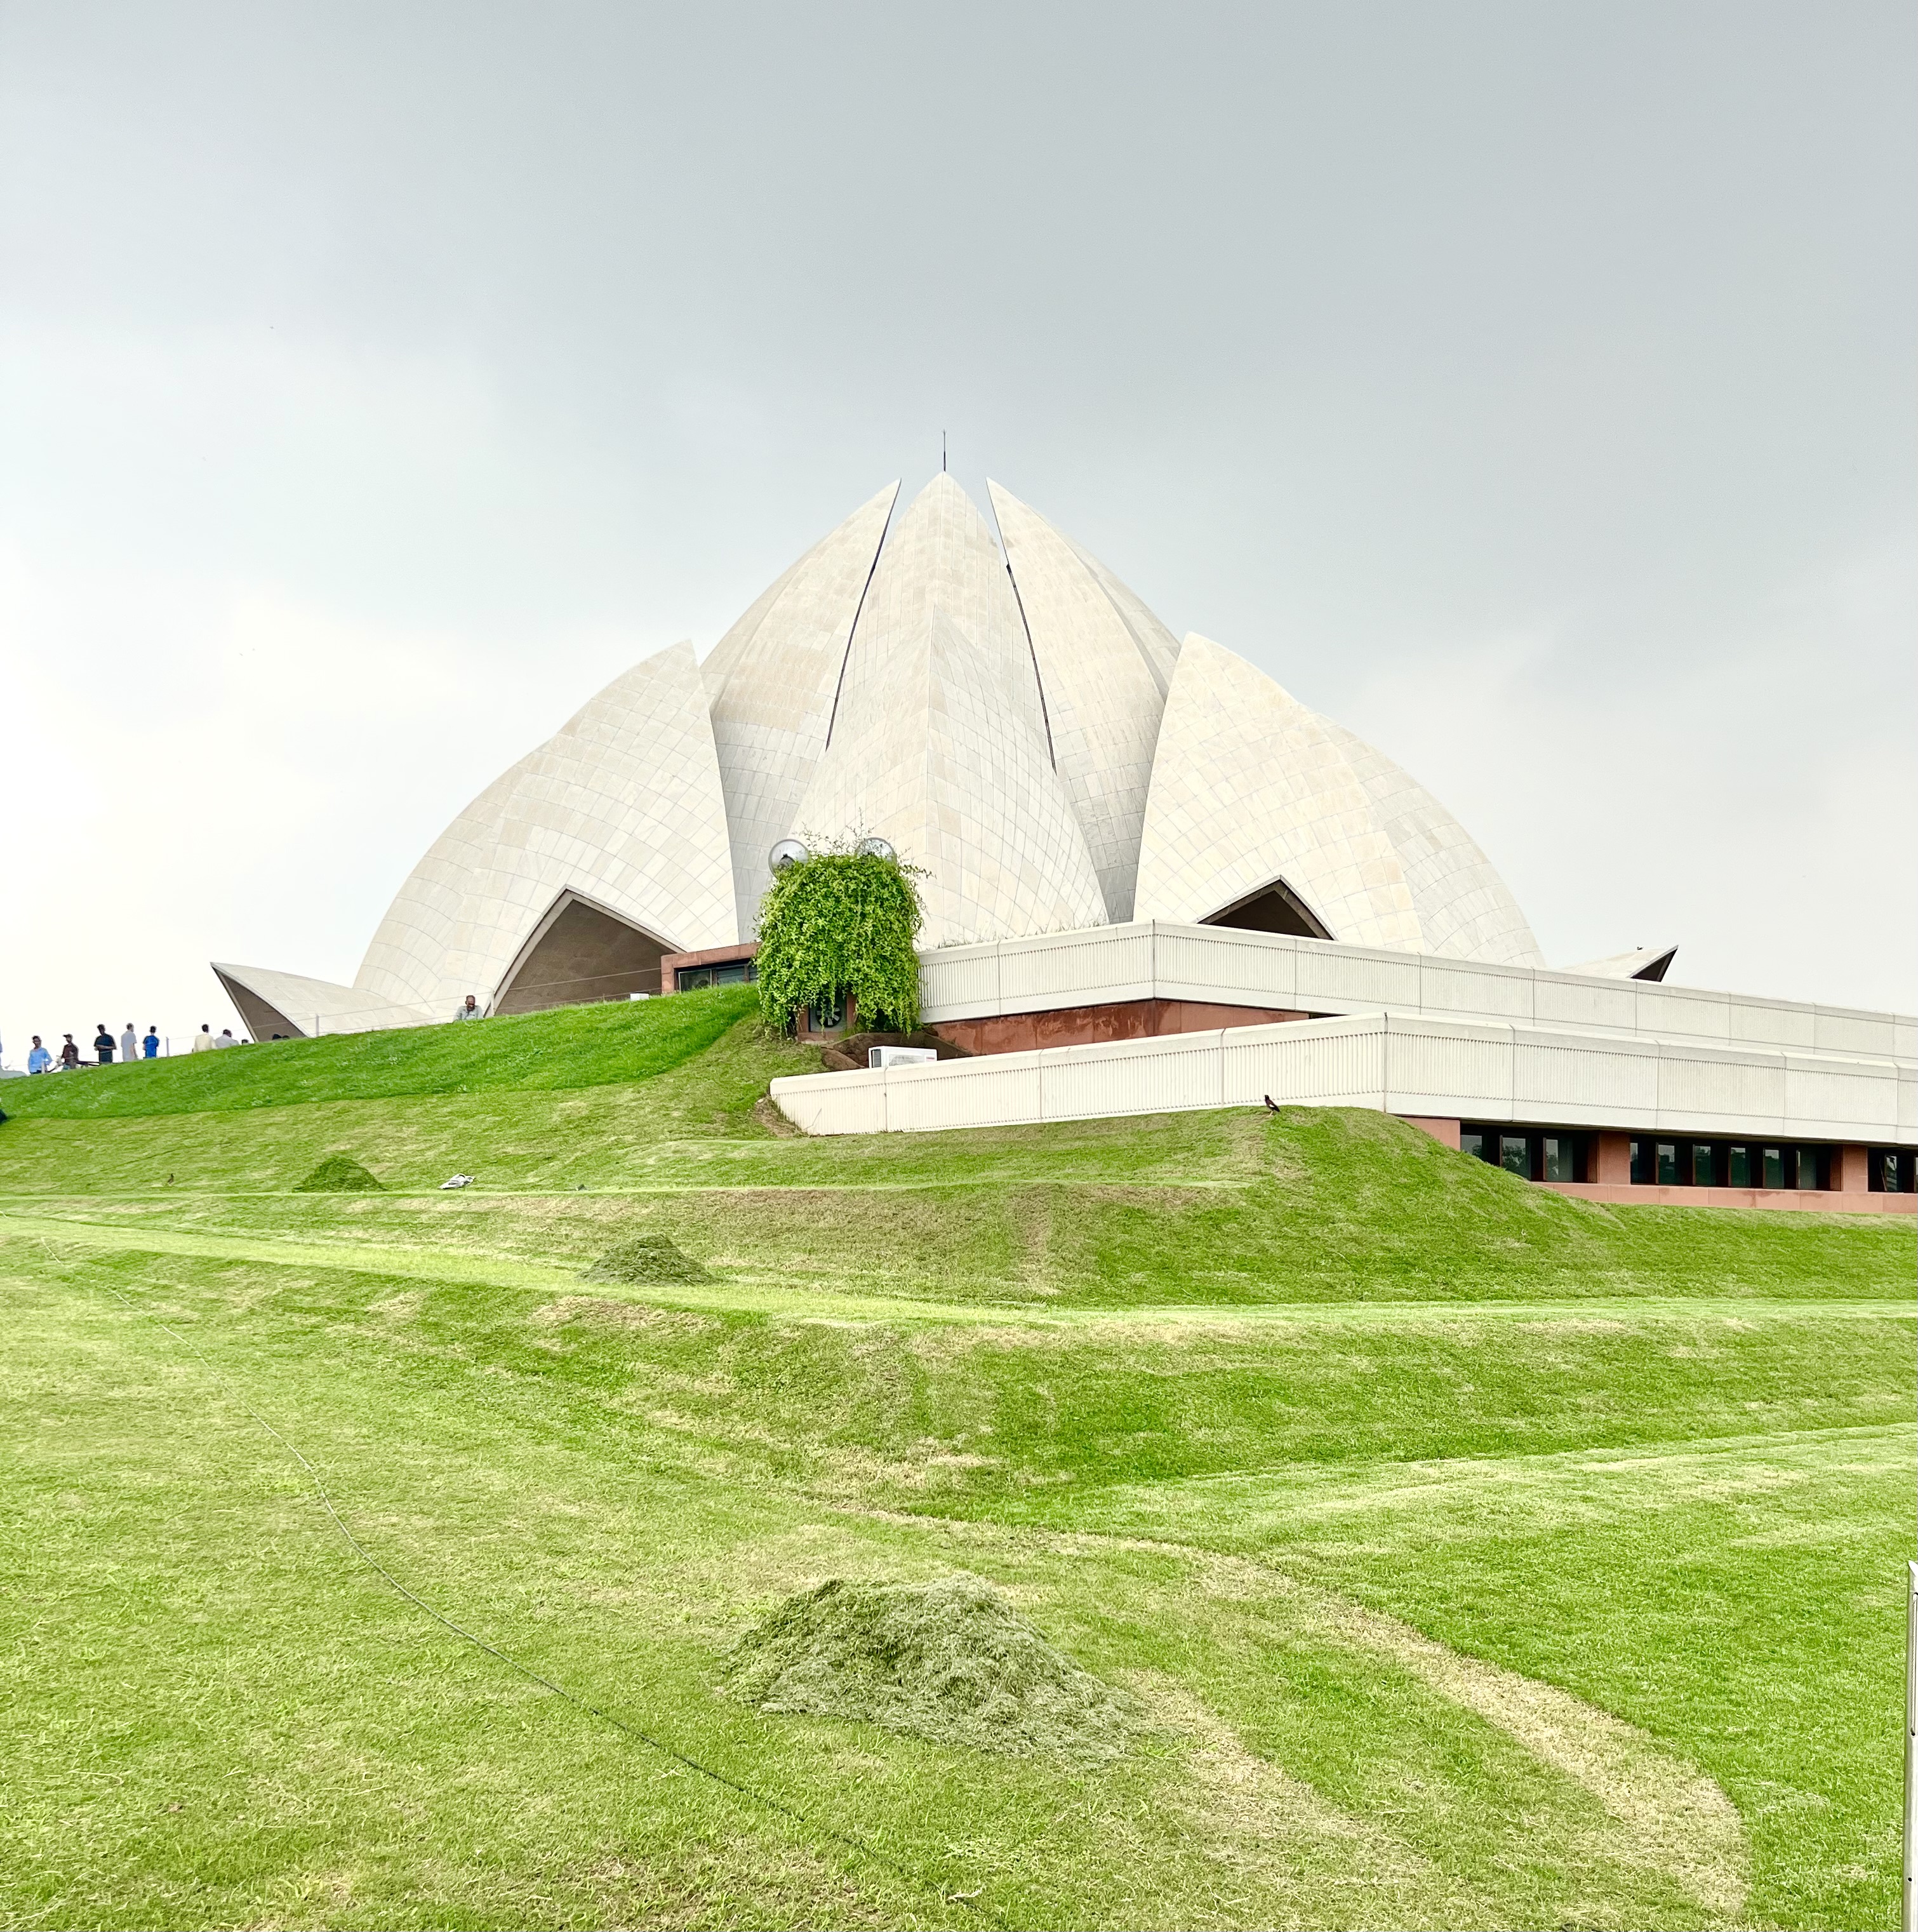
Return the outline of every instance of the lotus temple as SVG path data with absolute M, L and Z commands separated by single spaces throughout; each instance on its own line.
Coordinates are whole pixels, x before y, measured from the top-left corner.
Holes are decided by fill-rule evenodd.
M 1415 778 L 1218 642 L 1174 634 L 1105 566 L 996 484 L 986 514 L 943 474 L 901 509 L 895 484 L 863 504 L 764 592 L 704 658 L 681 642 L 629 669 L 460 812 L 399 887 L 351 986 L 220 962 L 213 968 L 256 1040 L 446 1022 L 470 996 L 488 1014 L 678 992 L 752 977 L 757 910 L 782 850 L 880 838 L 921 871 L 923 1018 L 950 1058 L 776 1081 L 777 1105 L 809 1133 L 906 1132 L 1243 1105 L 1361 1106 L 1397 1114 L 1543 1186 L 1595 1199 L 1886 1213 L 1918 1209 L 1918 1022 L 1910 1017 L 1692 988 L 1671 982 L 1672 945 L 1550 968 L 1513 896 L 1466 831 Z M 857 1016 L 815 1012 L 801 1031 L 843 1033 Z

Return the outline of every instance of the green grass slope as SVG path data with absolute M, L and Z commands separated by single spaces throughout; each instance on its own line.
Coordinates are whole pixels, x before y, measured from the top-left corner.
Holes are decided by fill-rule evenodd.
M 11 1346 L 0 1358 L 0 1585 L 14 1616 L 0 1719 L 0 1919 L 15 1924 L 1889 1926 L 1895 1906 L 1902 1560 L 1910 1538 L 1913 1228 L 1884 1220 L 1595 1208 L 1537 1191 L 1376 1115 L 1297 1109 L 836 1142 L 782 1135 L 762 1104 L 767 1079 L 812 1058 L 756 1035 L 743 995 L 728 992 L 390 1036 L 296 1043 L 8 1086 L 0 1137 L 0 1271 Z M 1039 1634 L 1140 1714 L 1122 1757 L 1010 1756 L 839 1719 L 759 1711 L 724 1694 L 736 1642 L 786 1598 L 831 1578 L 910 1585 L 962 1572 L 995 1584 Z M 700 1264 L 682 1282 L 587 1280 L 608 1249 L 660 1238 Z M 294 1192 L 331 1154 L 363 1162 L 381 1192 Z M 312 1475 L 367 1552 L 503 1663 L 401 1595 L 347 1546 Z
M 30 1120 L 130 1118 L 414 1095 L 568 1089 L 647 1078 L 685 1064 L 736 1024 L 754 1006 L 749 989 L 731 988 L 644 1003 L 578 1006 L 489 1021 L 275 1042 L 155 1060 L 123 1063 L 9 1082 L 3 1093 L 8 1112 Z

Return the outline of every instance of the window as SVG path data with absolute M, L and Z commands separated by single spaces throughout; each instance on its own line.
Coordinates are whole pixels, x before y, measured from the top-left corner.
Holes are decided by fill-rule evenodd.
M 677 990 L 684 992 L 715 986 L 750 983 L 757 980 L 755 962 L 749 959 L 724 962 L 714 964 L 677 968 L 675 976 Z
M 1652 1184 L 1655 1178 L 1652 1143 L 1634 1138 L 1630 1143 L 1630 1180 L 1633 1185 Z
M 1499 1164 L 1507 1171 L 1523 1178 L 1531 1178 L 1532 1168 L 1529 1136 L 1505 1134 L 1501 1136 Z
M 1570 1136 L 1547 1135 L 1543 1139 L 1543 1178 L 1547 1182 L 1572 1182 L 1577 1179 L 1575 1142 Z
M 1752 1150 L 1747 1146 L 1734 1144 L 1728 1150 L 1727 1165 L 1727 1184 L 1736 1187 L 1748 1187 L 1756 1186 Z
M 1655 1144 L 1655 1181 L 1659 1185 L 1676 1185 L 1679 1184 L 1679 1149 L 1676 1142 L 1659 1142 Z
M 1483 1130 L 1474 1128 L 1461 1128 L 1460 1140 L 1460 1149 L 1461 1152 L 1482 1160 L 1489 1160 L 1491 1157 L 1487 1150 L 1487 1136 Z
M 1767 1146 L 1762 1150 L 1762 1178 L 1759 1184 L 1767 1189 L 1781 1190 L 1786 1186 L 1784 1149 Z
M 1690 1182 L 1695 1186 L 1709 1187 L 1716 1184 L 1716 1166 L 1714 1147 L 1709 1142 L 1693 1142 L 1691 1150 Z
M 1796 1168 L 1795 1185 L 1799 1190 L 1815 1190 L 1821 1189 L 1824 1184 L 1823 1165 L 1820 1149 L 1801 1146 L 1796 1150 Z

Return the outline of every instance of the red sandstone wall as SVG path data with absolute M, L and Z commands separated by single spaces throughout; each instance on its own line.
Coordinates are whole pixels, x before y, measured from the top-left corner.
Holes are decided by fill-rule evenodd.
M 1153 999 L 940 1022 L 929 1030 L 975 1054 L 989 1054 L 1303 1020 L 1310 1016 L 1300 1012 L 1161 999 Z

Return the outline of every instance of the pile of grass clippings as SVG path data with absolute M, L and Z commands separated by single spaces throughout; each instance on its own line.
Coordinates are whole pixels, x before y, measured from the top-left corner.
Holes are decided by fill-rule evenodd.
M 958 1574 L 923 1585 L 866 1586 L 835 1580 L 791 1599 L 735 1646 L 722 1686 L 725 1694 L 766 1711 L 863 1721 L 938 1742 L 1017 1756 L 1051 1754 L 1083 1758 L 1109 1758 L 1123 1754 L 1140 1723 L 1130 1702 L 1054 1647 L 986 1581 Z
M 382 1191 L 383 1184 L 362 1164 L 348 1155 L 336 1153 L 323 1160 L 292 1191 L 314 1192 Z
M 582 1271 L 581 1278 L 589 1281 L 625 1285 L 708 1281 L 713 1278 L 707 1268 L 685 1253 L 667 1236 L 653 1234 L 634 1237 L 608 1250 L 590 1268 Z

